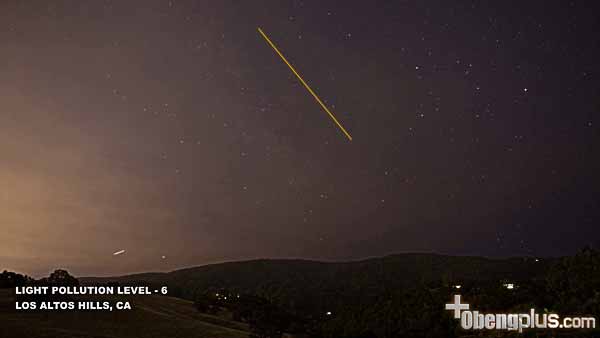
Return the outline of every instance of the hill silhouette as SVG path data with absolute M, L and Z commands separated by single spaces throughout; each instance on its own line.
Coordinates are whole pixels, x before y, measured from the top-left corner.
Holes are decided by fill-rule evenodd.
M 449 256 L 434 254 L 411 253 L 401 254 L 350 262 L 324 262 L 290 259 L 264 259 L 214 264 L 182 269 L 164 273 L 149 273 L 103 278 L 79 278 L 83 284 L 93 284 L 115 282 L 126 284 L 135 284 L 144 283 L 156 286 L 169 285 L 171 295 L 192 300 L 199 294 L 211 290 L 225 289 L 235 292 L 257 295 L 276 301 L 278 304 L 300 312 L 311 311 L 319 311 L 336 306 L 336 299 L 346 299 L 348 295 L 368 301 L 369 297 L 391 290 L 406 289 L 429 283 L 442 283 L 447 285 L 466 283 L 486 283 L 507 280 L 516 281 L 543 278 L 553 260 L 549 259 L 520 258 L 494 259 L 466 256 Z
M 102 278 L 79 278 L 81 285 L 147 285 L 156 289 L 168 285 L 169 296 L 134 297 L 134 310 L 115 317 L 115 313 L 68 312 L 49 315 L 42 312 L 2 314 L 0 320 L 12 332 L 24 333 L 28 336 L 103 337 L 165 336 L 208 337 L 281 337 L 285 331 L 288 337 L 354 338 L 431 337 L 470 337 L 472 332 L 461 330 L 443 305 L 455 294 L 460 293 L 478 310 L 491 312 L 499 310 L 517 313 L 533 308 L 545 311 L 575 314 L 597 314 L 600 308 L 600 300 L 598 296 L 600 252 L 587 247 L 575 255 L 553 259 L 522 257 L 499 259 L 465 256 L 448 256 L 433 254 L 401 254 L 350 262 L 324 262 L 289 259 L 263 259 L 207 265 L 160 273 L 148 273 Z M 584 330 L 575 335 L 571 332 L 550 332 L 555 336 L 584 337 L 597 335 L 597 330 Z M 2 291 L 0 304 L 10 305 L 10 295 Z M 547 333 L 542 330 L 531 334 Z

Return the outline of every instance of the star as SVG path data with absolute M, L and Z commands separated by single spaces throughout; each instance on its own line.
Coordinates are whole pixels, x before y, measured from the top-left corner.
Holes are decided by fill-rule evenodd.
M 111 275 L 143 270 L 165 270 L 168 266 L 200 265 L 213 261 L 289 255 L 322 260 L 379 255 L 425 248 L 452 254 L 472 253 L 484 256 L 515 256 L 534 248 L 536 255 L 562 256 L 574 253 L 591 238 L 600 238 L 599 215 L 588 207 L 596 194 L 594 185 L 599 159 L 595 154 L 597 67 L 593 60 L 600 59 L 591 10 L 582 6 L 564 8 L 548 1 L 542 11 L 529 1 L 517 7 L 482 3 L 464 10 L 450 2 L 430 3 L 388 2 L 383 10 L 369 1 L 348 1 L 333 7 L 325 2 L 294 0 L 288 4 L 214 1 L 206 11 L 192 1 L 161 0 L 161 6 L 127 15 L 135 5 L 82 1 L 75 12 L 64 6 L 45 7 L 30 1 L 23 9 L 0 1 L 0 21 L 8 28 L 1 32 L 3 51 L 10 58 L 2 70 L 4 115 L 0 123 L 1 182 L 7 182 L 0 223 L 9 227 L 10 239 L 0 236 L 0 254 L 10 265 L 34 272 L 48 268 L 10 248 L 22 246 L 29 255 L 75 267 L 75 273 Z M 303 85 L 255 30 L 260 24 L 299 74 L 354 138 L 349 143 Z M 106 242 L 127 244 L 128 253 L 117 258 L 119 264 L 106 265 Z M 451 225 L 456 234 L 483 233 L 477 244 L 461 236 L 440 236 Z M 570 226 L 585 236 L 559 236 L 575 214 L 582 221 Z M 323 233 L 336 233 L 336 238 L 319 245 Z M 258 230 L 251 243 L 243 239 L 245 231 Z M 59 252 L 83 252 L 90 255 L 62 257 Z M 72 232 L 73 223 L 83 220 L 87 226 Z M 67 242 L 58 235 L 73 233 Z M 561 190 L 565 182 L 577 182 Z

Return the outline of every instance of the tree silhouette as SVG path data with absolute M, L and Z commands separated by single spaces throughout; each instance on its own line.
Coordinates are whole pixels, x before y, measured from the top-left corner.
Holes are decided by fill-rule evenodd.
M 25 275 L 23 275 L 13 272 L 9 272 L 5 270 L 0 274 L 0 288 L 12 288 L 29 284 L 33 283 L 33 279 Z
M 562 258 L 558 264 L 556 264 L 547 277 L 548 293 L 554 297 L 554 306 L 562 311 L 568 311 L 578 313 L 598 313 L 600 309 L 600 252 L 591 248 L 585 248 L 574 256 Z
M 57 269 L 46 278 L 40 279 L 40 284 L 50 285 L 63 286 L 78 286 L 79 282 L 76 278 L 72 276 L 65 270 Z

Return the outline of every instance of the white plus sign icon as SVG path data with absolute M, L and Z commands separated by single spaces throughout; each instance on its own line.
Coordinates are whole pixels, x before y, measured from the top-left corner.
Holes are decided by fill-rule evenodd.
M 454 303 L 446 304 L 445 305 L 445 309 L 448 310 L 453 310 L 454 312 L 454 316 L 455 320 L 460 318 L 460 314 L 462 310 L 468 310 L 469 308 L 469 304 L 462 304 L 461 301 L 461 296 L 459 295 L 454 295 Z

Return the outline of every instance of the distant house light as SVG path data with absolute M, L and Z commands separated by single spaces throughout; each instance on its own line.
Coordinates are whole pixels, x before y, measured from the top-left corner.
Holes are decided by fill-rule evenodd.
M 326 314 L 327 316 L 331 316 L 332 314 L 332 312 L 331 311 L 327 311 Z
M 504 286 L 508 289 L 514 289 L 515 285 L 512 283 L 506 283 L 502 285 Z
M 463 286 L 459 285 L 454 285 L 455 290 L 456 289 L 459 289 Z

